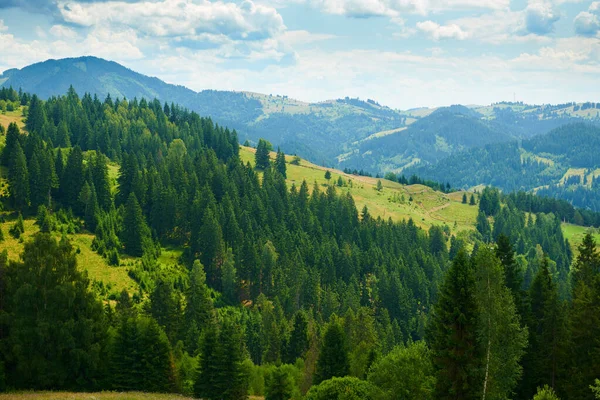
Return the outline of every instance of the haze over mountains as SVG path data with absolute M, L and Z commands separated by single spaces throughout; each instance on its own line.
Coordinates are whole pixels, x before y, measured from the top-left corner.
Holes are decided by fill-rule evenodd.
M 217 123 L 237 130 L 241 142 L 248 140 L 253 144 L 263 137 L 290 154 L 298 154 L 318 164 L 367 171 L 373 173 L 417 173 L 427 178 L 446 181 L 458 187 L 468 187 L 480 184 L 495 184 L 506 190 L 522 189 L 531 190 L 565 182 L 572 165 L 559 148 L 550 158 L 544 156 L 545 152 L 524 150 L 518 142 L 544 134 L 558 127 L 575 122 L 599 123 L 600 103 L 589 103 L 535 106 L 518 103 L 501 103 L 489 106 L 454 106 L 436 109 L 393 110 L 374 101 L 347 98 L 313 103 L 307 103 L 279 95 L 209 90 L 198 92 L 137 73 L 116 63 L 93 57 L 83 57 L 59 60 L 50 60 L 23 68 L 5 71 L 0 80 L 1 86 L 10 86 L 48 98 L 66 93 L 71 84 L 81 95 L 85 92 L 96 94 L 102 99 L 110 94 L 112 98 L 146 98 L 180 104 L 202 115 L 210 116 Z M 588 179 L 594 177 L 594 164 L 578 166 L 588 168 L 585 187 L 591 189 Z M 498 161 L 492 156 L 497 153 L 506 158 L 502 163 L 504 169 L 512 168 L 510 173 L 498 167 Z M 567 129 L 558 134 L 564 139 L 569 136 L 571 130 Z M 539 164 L 540 160 L 550 160 L 551 164 Z M 509 161 L 514 159 L 513 169 Z

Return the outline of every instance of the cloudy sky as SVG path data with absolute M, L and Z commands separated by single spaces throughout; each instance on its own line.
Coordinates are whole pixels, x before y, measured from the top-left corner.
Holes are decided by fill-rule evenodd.
M 137 71 L 197 90 L 208 89 L 239 90 L 288 95 L 305 101 L 317 101 L 347 96 L 373 99 L 395 108 L 457 104 L 483 104 L 516 98 L 530 103 L 558 103 L 570 101 L 600 101 L 600 2 L 569 0 L 220 0 L 0 0 L 0 70 L 19 68 L 45 59 L 92 55 L 116 61 Z

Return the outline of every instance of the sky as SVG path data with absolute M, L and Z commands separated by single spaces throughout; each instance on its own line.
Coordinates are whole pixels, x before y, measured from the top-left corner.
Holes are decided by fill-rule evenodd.
M 349 96 L 375 100 L 393 108 L 404 109 L 455 104 L 480 105 L 516 100 L 534 104 L 592 101 L 600 102 L 600 1 L 556 0 L 145 0 L 0 0 L 0 71 L 17 68 L 48 59 L 91 55 L 116 61 L 136 71 L 196 90 L 211 89 L 245 91 L 285 95 L 304 101 L 316 102 Z

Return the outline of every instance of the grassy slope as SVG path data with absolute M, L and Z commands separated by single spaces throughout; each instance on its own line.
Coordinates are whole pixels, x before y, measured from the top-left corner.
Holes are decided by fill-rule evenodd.
M 578 245 L 582 242 L 584 235 L 589 232 L 592 232 L 595 240 L 597 244 L 600 244 L 600 230 L 566 223 L 563 223 L 562 226 L 563 233 L 566 239 L 568 239 L 574 252 L 574 255 L 578 253 L 577 249 Z
M 476 207 L 461 204 L 462 192 L 447 195 L 433 190 L 423 185 L 415 185 L 405 186 L 397 183 L 382 179 L 383 189 L 380 193 L 376 189 L 378 179 L 346 174 L 338 170 L 329 169 L 332 175 L 331 183 L 337 182 L 339 176 L 348 183 L 343 187 L 336 187 L 337 193 L 347 191 L 351 193 L 360 211 L 366 205 L 372 215 L 384 218 L 391 218 L 395 221 L 412 218 L 416 224 L 424 228 L 428 228 L 433 225 L 447 224 L 452 228 L 457 223 L 456 231 L 473 229 L 477 211 Z M 311 191 L 315 181 L 324 191 L 327 182 L 324 176 L 326 168 L 302 160 L 299 166 L 289 164 L 293 157 L 285 156 L 288 162 L 287 167 L 288 183 L 298 186 L 306 179 Z M 240 153 L 241 160 L 254 164 L 254 148 L 242 147 Z M 413 203 L 408 201 L 412 195 Z M 401 202 L 402 195 L 406 201 Z M 276 155 L 272 153 L 271 159 Z

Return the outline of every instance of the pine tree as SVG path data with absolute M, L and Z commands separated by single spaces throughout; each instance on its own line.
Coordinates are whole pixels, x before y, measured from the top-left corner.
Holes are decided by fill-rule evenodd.
M 13 122 L 9 124 L 6 134 L 5 145 L 2 152 L 2 165 L 10 167 L 10 161 L 12 157 L 15 148 L 17 144 L 21 145 L 21 137 L 20 130 L 17 124 Z
M 259 139 L 255 155 L 255 165 L 257 169 L 266 170 L 270 165 L 270 160 L 268 144 L 264 139 Z
M 175 343 L 179 333 L 180 324 L 182 313 L 178 296 L 174 291 L 171 282 L 164 280 L 166 279 L 159 278 L 154 289 L 150 295 L 150 312 L 152 316 L 165 332 L 170 342 Z
M 474 194 L 471 194 L 469 202 L 469 205 L 475 205 L 476 203 Z
M 107 157 L 101 153 L 97 153 L 97 155 L 93 158 L 92 167 L 93 182 L 97 196 L 98 206 L 107 212 L 112 207 L 112 201 L 110 183 L 108 173 Z
M 466 193 L 463 193 L 462 200 L 462 204 L 467 204 L 467 197 Z
M 548 257 L 544 257 L 541 265 L 533 281 L 529 291 L 530 306 L 529 331 L 529 345 L 527 354 L 523 361 L 525 372 L 521 394 L 528 397 L 533 395 L 537 387 L 548 385 L 556 389 L 561 373 L 565 368 L 565 355 L 568 332 L 564 309 L 559 299 L 558 288 L 550 273 Z
M 586 399 L 593 399 L 593 395 L 588 388 L 600 374 L 600 364 L 598 360 L 600 355 L 600 255 L 596 249 L 596 243 L 588 232 L 579 248 L 580 253 L 574 265 L 573 280 L 573 298 L 570 316 L 570 324 L 572 343 L 572 359 L 573 363 L 569 379 L 570 394 L 575 398 Z
M 329 179 L 330 180 L 332 176 L 330 171 L 328 170 L 326 170 L 324 177 L 329 183 Z
M 435 399 L 472 399 L 479 398 L 481 394 L 480 376 L 481 358 L 477 345 L 477 321 L 479 317 L 476 296 L 475 277 L 465 249 L 461 249 L 453 261 L 452 265 L 448 271 L 440 290 L 438 300 L 432 311 L 428 329 L 428 336 L 433 355 L 434 365 L 437 371 L 437 381 L 435 393 Z
M 10 327 L 4 348 L 12 349 L 11 360 L 12 367 L 8 372 L 8 380 L 14 388 L 41 389 L 93 389 L 101 376 L 102 347 L 106 340 L 106 327 L 102 305 L 89 289 L 89 279 L 77 266 L 76 254 L 66 237 L 59 242 L 50 234 L 38 233 L 31 242 L 26 243 L 20 261 L 12 261 L 7 271 L 9 284 L 6 289 L 7 308 L 6 321 Z
M 200 259 L 205 268 L 208 282 L 215 288 L 221 281 L 220 271 L 224 258 L 224 243 L 223 243 L 221 227 L 216 218 L 211 208 L 206 208 L 202 222 L 202 227 L 200 230 L 198 239 L 200 251 Z
M 287 349 L 287 362 L 292 364 L 299 358 L 303 357 L 309 346 L 308 321 L 306 313 L 302 311 L 298 311 L 295 315 L 293 324 Z
M 285 178 L 287 178 L 286 167 L 285 154 L 278 148 L 274 166 L 277 171 Z
M 517 311 L 523 316 L 524 310 L 524 292 L 522 288 L 523 282 L 523 273 L 520 268 L 515 259 L 515 253 L 508 237 L 501 233 L 497 239 L 496 256 L 500 261 L 504 272 L 504 281 L 506 285 L 511 291 Z
M 62 195 L 62 200 L 65 206 L 71 208 L 77 213 L 83 210 L 79 205 L 79 195 L 85 182 L 84 176 L 83 155 L 81 148 L 79 146 L 75 146 L 70 153 L 62 175 L 62 179 L 60 184 Z
M 22 211 L 26 210 L 29 204 L 30 193 L 28 168 L 25 156 L 19 143 L 15 143 L 12 154 L 9 161 L 9 171 L 8 176 L 10 200 L 13 207 L 17 210 Z
M 211 325 L 206 331 L 203 337 L 200 356 L 198 375 L 194 385 L 194 393 L 195 397 L 212 400 L 213 399 L 219 399 L 221 394 L 217 385 L 218 364 L 217 363 L 217 347 L 219 343 L 218 331 L 216 325 Z
M 70 135 L 69 130 L 67 124 L 65 120 L 64 120 L 59 123 L 57 131 L 57 139 L 56 143 L 58 147 L 65 148 L 71 147 Z
M 185 293 L 186 301 L 185 315 L 187 346 L 189 354 L 195 354 L 198 343 L 198 337 L 189 333 L 192 331 L 199 333 L 211 328 L 215 324 L 214 307 L 209 288 L 206 284 L 206 276 L 202 265 L 199 260 L 195 260 L 189 276 L 189 286 Z
M 483 355 L 483 399 L 493 399 L 510 398 L 522 373 L 522 369 L 519 363 L 527 343 L 527 329 L 522 328 L 520 318 L 515 306 L 511 290 L 504 285 L 504 272 L 501 264 L 491 249 L 486 246 L 480 246 L 474 260 L 476 275 L 476 299 L 479 306 L 477 334 L 479 353 Z
M 272 371 L 266 383 L 265 392 L 265 400 L 288 400 L 292 398 L 293 392 L 293 385 L 294 383 L 290 375 L 283 367 L 279 366 Z
M 237 284 L 238 286 L 237 277 L 237 271 L 235 267 L 234 256 L 231 248 L 228 248 L 225 257 L 222 268 L 222 284 L 223 296 L 228 305 L 235 305 L 237 302 Z
M 145 245 L 150 240 L 150 232 L 145 222 L 141 207 L 140 206 L 134 193 L 131 193 L 127 202 L 123 219 L 123 224 L 121 232 L 121 242 L 123 243 L 126 253 L 132 256 L 141 257 L 144 253 Z
M 323 339 L 323 343 L 318 357 L 314 379 L 314 383 L 317 384 L 334 377 L 343 377 L 349 375 L 349 368 L 348 351 L 346 347 L 346 339 L 345 334 L 341 325 L 336 319 L 327 326 Z
M 492 239 L 492 233 L 490 224 L 485 214 L 480 211 L 477 216 L 476 223 L 476 228 L 478 232 L 482 235 L 484 242 L 489 243 Z

